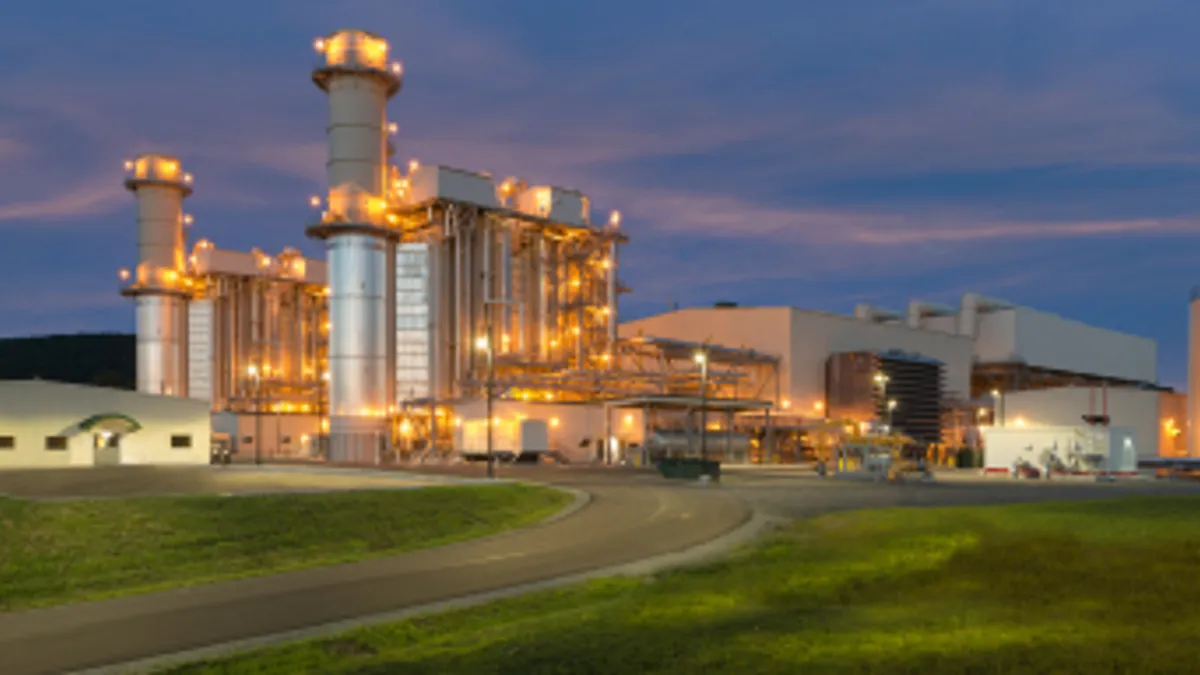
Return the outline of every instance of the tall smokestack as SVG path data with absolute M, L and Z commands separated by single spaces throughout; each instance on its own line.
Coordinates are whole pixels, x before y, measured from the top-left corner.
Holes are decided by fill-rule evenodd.
M 138 265 L 134 275 L 122 274 L 130 283 L 122 289 L 122 294 L 134 298 L 136 303 L 136 369 L 137 391 L 172 396 L 187 396 L 187 302 L 192 293 L 185 284 L 186 268 L 185 259 L 183 199 L 192 194 L 192 176 L 183 171 L 178 158 L 159 154 L 144 154 L 126 163 L 126 187 L 135 194 L 138 202 Z
M 398 63 L 389 63 L 389 45 L 385 39 L 365 31 L 341 29 L 313 43 L 321 57 L 311 79 L 326 93 L 329 101 L 328 148 L 328 203 L 320 224 L 308 229 L 309 236 L 326 240 L 329 286 L 330 458 L 336 461 L 376 461 L 387 432 L 387 413 L 394 403 L 391 393 L 395 379 L 394 350 L 388 350 L 393 302 L 388 279 L 395 279 L 395 246 L 386 227 L 388 152 L 386 111 L 387 101 L 401 89 L 401 70 Z

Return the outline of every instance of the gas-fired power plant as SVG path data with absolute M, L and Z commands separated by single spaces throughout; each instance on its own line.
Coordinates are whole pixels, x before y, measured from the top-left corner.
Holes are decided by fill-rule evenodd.
M 734 463 L 807 461 L 826 456 L 835 445 L 887 437 L 946 459 L 977 461 L 983 426 L 1050 429 L 1092 438 L 1100 427 L 1130 428 L 1112 460 L 1125 467 L 1133 455 L 1177 458 L 1200 447 L 1200 408 L 1157 384 L 1157 345 L 1151 340 L 1091 326 L 974 293 L 964 294 L 958 307 L 913 300 L 904 313 L 862 304 L 846 317 L 790 307 L 739 307 L 736 303 L 684 308 L 619 324 L 621 251 L 627 241 L 618 212 L 594 220 L 589 198 L 572 188 L 413 161 L 396 162 L 387 105 L 401 91 L 404 71 L 383 38 L 364 31 L 343 29 L 314 41 L 318 59 L 311 80 L 327 97 L 327 193 L 309 198 L 314 215 L 304 232 L 325 245 L 325 260 L 312 260 L 291 247 L 279 252 L 221 250 L 210 239 L 190 237 L 183 205 L 195 187 L 182 157 L 146 153 L 126 162 L 126 184 L 137 200 L 137 267 L 121 271 L 122 292 L 136 303 L 138 391 L 207 401 L 215 437 L 226 437 L 235 452 L 359 463 L 489 457 L 498 452 L 571 461 L 646 462 L 681 453 Z M 1012 430 L 993 435 L 1021 454 L 1029 439 Z M 1200 335 L 1200 301 L 1192 301 L 1192 331 Z
M 309 260 L 291 248 L 277 255 L 219 250 L 208 239 L 197 239 L 188 252 L 183 200 L 192 193 L 192 178 L 177 157 L 149 153 L 126 162 L 127 184 L 138 202 L 138 261 L 135 270 L 122 270 L 123 294 L 136 299 L 138 391 L 211 400 L 214 413 L 307 415 L 312 422 L 303 437 L 328 437 L 327 456 L 338 461 L 371 461 L 398 433 L 423 439 L 426 447 L 450 446 L 456 404 L 483 398 L 490 382 L 499 398 L 560 402 L 587 401 L 633 392 L 666 392 L 669 378 L 617 373 L 619 284 L 619 248 L 625 241 L 618 212 L 593 225 L 588 197 L 575 190 L 412 161 L 396 166 L 386 105 L 401 89 L 404 68 L 390 57 L 388 41 L 367 31 L 341 30 L 314 41 L 319 58 L 311 78 L 328 99 L 328 193 L 311 199 L 316 217 L 305 233 L 325 243 L 326 261 Z

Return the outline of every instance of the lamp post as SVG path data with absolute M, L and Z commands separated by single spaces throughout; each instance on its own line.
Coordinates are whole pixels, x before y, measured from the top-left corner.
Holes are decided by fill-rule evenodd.
M 487 371 L 485 386 L 486 408 L 486 443 L 487 475 L 489 479 L 494 478 L 493 421 L 494 377 L 494 350 L 491 340 L 484 335 L 476 339 L 476 347 L 486 353 L 486 367 Z M 489 316 L 488 325 L 490 335 L 490 311 L 486 312 Z
M 248 373 L 254 382 L 255 402 L 255 423 L 254 446 L 254 463 L 257 465 L 261 464 L 261 451 L 260 453 L 262 439 L 261 434 L 261 380 L 258 367 L 255 364 L 248 367 Z
M 896 399 L 888 399 L 887 404 L 887 418 L 888 432 L 892 434 L 893 420 L 893 413 L 898 404 Z
M 1005 427 L 1005 421 L 1004 398 L 1003 393 L 998 389 L 994 389 L 990 391 L 993 401 L 994 414 L 996 421 L 996 426 Z
M 695 362 L 700 366 L 701 374 L 701 425 L 700 435 L 701 447 L 701 461 L 707 461 L 707 398 L 708 376 L 708 356 L 706 351 L 697 351 L 694 357 Z

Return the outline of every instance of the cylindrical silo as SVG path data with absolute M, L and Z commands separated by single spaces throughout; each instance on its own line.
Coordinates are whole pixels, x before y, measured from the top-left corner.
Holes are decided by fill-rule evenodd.
M 387 268 L 394 246 L 385 227 L 387 152 L 386 102 L 400 89 L 399 65 L 388 63 L 389 44 L 383 38 L 364 31 L 342 30 L 320 39 L 314 44 L 322 57 L 312 76 L 314 83 L 328 94 L 329 124 L 327 129 L 329 204 L 324 222 L 309 233 L 326 240 L 328 260 L 330 334 L 328 355 L 330 379 L 330 458 L 336 461 L 377 461 L 387 434 L 387 413 L 394 403 L 389 397 L 389 381 L 395 383 L 394 350 L 389 351 L 389 303 L 394 309 L 395 297 L 389 297 L 389 275 L 393 280 L 397 270 Z
M 131 284 L 122 291 L 136 300 L 136 378 L 138 392 L 187 397 L 187 303 L 190 293 L 184 283 L 185 264 L 183 199 L 192 193 L 190 174 L 184 173 L 178 158 L 157 154 L 144 154 L 127 163 L 126 187 L 134 193 L 138 202 L 138 265 Z

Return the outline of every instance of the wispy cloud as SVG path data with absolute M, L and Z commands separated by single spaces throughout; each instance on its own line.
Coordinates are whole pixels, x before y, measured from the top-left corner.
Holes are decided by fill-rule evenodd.
M 56 220 L 102 215 L 111 212 L 128 199 L 120 183 L 113 180 L 114 176 L 108 173 L 102 173 L 59 193 L 30 200 L 18 200 L 0 204 L 0 223 L 8 222 Z

